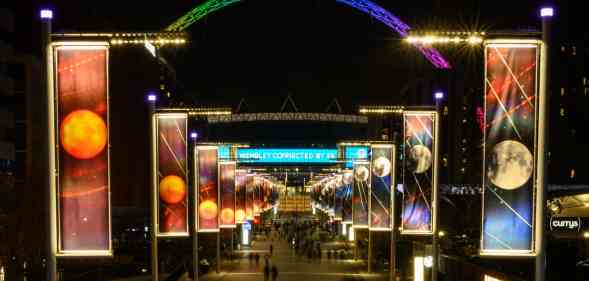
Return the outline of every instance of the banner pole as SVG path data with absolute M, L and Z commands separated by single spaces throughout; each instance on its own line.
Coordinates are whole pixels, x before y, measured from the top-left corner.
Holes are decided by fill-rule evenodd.
M 542 15 L 542 42 L 540 58 L 540 81 L 539 102 L 538 143 L 538 165 L 537 188 L 536 213 L 536 227 L 535 246 L 536 250 L 535 267 L 535 281 L 546 281 L 546 257 L 545 224 L 545 214 L 546 190 L 548 179 L 547 169 L 548 163 L 548 156 L 547 151 L 549 139 L 548 135 L 549 129 L 549 108 L 550 82 L 549 55 L 550 51 L 549 47 L 550 41 L 551 23 L 552 15 Z
M 151 234 L 151 263 L 152 281 L 158 281 L 159 277 L 158 260 L 158 249 L 157 226 L 158 225 L 156 212 L 158 208 L 157 203 L 157 192 L 156 188 L 157 184 L 156 177 L 156 157 L 157 157 L 155 149 L 156 145 L 156 141 L 155 130 L 156 122 L 154 118 L 155 106 L 155 101 L 151 101 L 149 104 L 149 117 L 151 124 L 150 128 L 151 142 L 151 165 L 152 167 L 150 175 L 152 179 L 152 184 L 154 188 L 152 196 L 152 205 L 151 203 L 152 211 Z
M 432 229 L 433 233 L 432 238 L 432 281 L 437 281 L 438 279 L 439 252 L 438 237 L 438 231 L 437 227 L 438 223 L 438 202 L 439 204 L 438 195 L 438 168 L 439 142 L 439 138 L 438 134 L 440 125 L 440 105 L 441 99 L 436 99 L 436 109 L 434 129 L 435 131 L 434 136 L 435 140 L 434 147 L 435 151 L 434 156 L 434 165 L 433 163 L 434 173 L 433 199 L 432 210 Z
M 48 281 L 54 281 L 58 280 L 57 272 L 56 243 L 57 239 L 56 218 L 56 190 L 54 185 L 55 177 L 55 163 L 53 159 L 55 156 L 55 147 L 52 138 L 54 128 L 53 109 L 54 102 L 53 87 L 53 62 L 52 64 L 53 52 L 51 45 L 52 18 L 41 16 L 41 27 L 42 73 L 42 93 L 45 97 L 46 102 L 45 107 L 47 118 L 47 126 L 43 136 L 47 142 L 47 146 L 42 149 L 46 158 L 44 162 L 48 176 L 45 183 L 45 202 L 47 207 L 46 220 L 46 227 L 49 235 L 46 238 L 46 255 L 47 259 L 46 268 L 46 277 Z
M 368 269 L 368 273 L 371 273 L 372 271 L 372 234 L 372 230 L 371 232 L 369 228 L 368 231 L 368 255 L 367 259 Z

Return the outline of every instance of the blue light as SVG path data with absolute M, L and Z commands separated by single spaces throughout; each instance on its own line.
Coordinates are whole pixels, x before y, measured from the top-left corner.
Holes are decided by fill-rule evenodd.
M 218 149 L 218 157 L 221 159 L 230 159 L 231 157 L 230 153 L 231 149 L 231 145 L 220 145 Z
M 337 149 L 291 149 L 287 148 L 283 149 L 271 149 L 249 148 L 237 148 L 237 158 L 239 162 L 256 163 L 309 163 L 318 164 L 325 163 L 323 164 L 335 163 L 337 159 L 338 151 Z
M 353 160 L 365 160 L 369 159 L 369 157 L 370 147 L 366 146 L 348 146 L 344 147 L 344 153 L 346 160 L 345 167 L 348 168 L 352 168 L 353 166 Z
M 434 96 L 436 100 L 439 100 L 444 98 L 444 93 L 440 91 L 436 92 L 435 92 Z
M 551 7 L 542 7 L 540 11 L 541 17 L 553 17 L 554 13 L 554 9 Z
M 196 140 L 198 137 L 198 133 L 196 132 L 191 132 L 190 135 L 191 139 Z
M 53 11 L 49 9 L 42 9 L 40 12 L 40 18 L 43 19 L 52 19 L 53 17 Z

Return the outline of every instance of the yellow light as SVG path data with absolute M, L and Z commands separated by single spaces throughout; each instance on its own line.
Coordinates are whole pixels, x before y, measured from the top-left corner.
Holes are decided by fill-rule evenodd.
M 588 233 L 587 231 L 583 233 L 583 237 L 586 239 L 589 239 L 589 231 Z
M 439 231 L 438 235 L 440 236 L 438 237 L 444 237 L 445 236 L 445 232 L 443 231 Z

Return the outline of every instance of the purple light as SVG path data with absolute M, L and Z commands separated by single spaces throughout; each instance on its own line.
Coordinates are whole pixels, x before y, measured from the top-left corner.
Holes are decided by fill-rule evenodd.
M 155 94 L 148 94 L 147 99 L 149 102 L 153 102 L 157 101 L 157 95 Z
M 40 12 L 40 18 L 43 19 L 52 19 L 53 17 L 53 11 L 49 9 L 42 9 Z
M 440 100 L 444 98 L 444 93 L 440 91 L 434 93 L 434 97 L 436 100 Z
M 552 17 L 554 14 L 554 9 L 551 7 L 543 7 L 542 9 L 541 7 L 540 13 L 541 17 Z
M 190 135 L 191 139 L 195 140 L 196 139 L 198 138 L 198 133 L 196 132 L 191 132 Z

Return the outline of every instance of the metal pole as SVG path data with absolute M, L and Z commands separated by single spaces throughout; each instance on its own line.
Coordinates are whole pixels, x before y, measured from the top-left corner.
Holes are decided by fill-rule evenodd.
M 535 281 L 546 281 L 546 252 L 545 229 L 545 210 L 546 188 L 548 177 L 547 170 L 548 160 L 547 147 L 548 149 L 549 115 L 550 75 L 549 53 L 550 37 L 550 28 L 552 16 L 542 16 L 542 41 L 540 71 L 539 111 L 538 146 L 538 165 L 539 169 L 537 179 L 537 195 L 536 228 L 535 245 L 536 249 L 535 270 Z
M 390 242 L 390 270 L 389 268 L 390 274 L 389 273 L 390 278 L 390 281 L 395 281 L 396 279 L 396 245 L 395 228 L 391 229 Z
M 368 273 L 371 273 L 372 271 L 372 233 L 369 229 L 368 231 L 368 255 L 367 259 Z
M 53 141 L 51 137 L 53 134 L 53 77 L 49 77 L 53 75 L 52 50 L 50 47 L 51 41 L 52 23 L 52 19 L 48 17 L 41 17 L 41 50 L 42 64 L 41 87 L 44 98 L 42 109 L 46 111 L 47 121 L 43 138 L 46 140 L 47 146 L 41 148 L 41 155 L 45 156 L 44 163 L 47 173 L 47 177 L 44 183 L 45 187 L 45 201 L 47 206 L 46 221 L 46 227 L 48 235 L 46 242 L 46 279 L 49 281 L 54 281 L 58 280 L 56 250 L 57 252 L 57 238 L 56 211 L 55 207 L 56 201 L 56 191 L 54 186 L 55 166 L 53 159 L 55 150 Z
M 396 172 L 396 161 L 397 157 L 396 146 L 394 146 L 393 152 L 391 174 L 392 179 L 391 184 L 390 215 L 391 213 L 390 220 L 391 231 L 390 238 L 390 266 L 389 273 L 390 281 L 396 281 L 396 235 L 395 212 L 396 206 L 395 202 Z M 396 139 L 392 141 L 396 143 Z
M 152 181 L 152 185 L 154 189 L 152 193 L 152 202 L 151 206 L 152 210 L 151 233 L 151 263 L 152 281 L 159 281 L 158 250 L 158 244 L 157 231 L 158 225 L 156 212 L 158 211 L 157 199 L 157 192 L 155 188 L 157 186 L 156 173 L 156 153 L 155 148 L 157 144 L 156 143 L 155 128 L 156 122 L 154 118 L 155 106 L 155 101 L 149 101 L 149 118 L 151 125 L 149 127 L 151 139 L 151 165 L 150 174 Z
M 432 229 L 433 233 L 432 238 L 432 281 L 437 281 L 439 258 L 438 235 L 438 231 L 437 227 L 438 221 L 438 217 L 437 213 L 439 200 L 438 199 L 438 171 L 437 173 L 438 163 L 439 147 L 440 139 L 438 135 L 440 124 L 441 123 L 440 104 L 443 97 L 436 97 L 436 113 L 435 132 L 434 137 L 436 137 L 435 143 L 434 166 L 434 187 L 432 210 L 433 214 L 432 219 Z
M 194 281 L 198 281 L 199 277 L 199 264 L 198 245 L 198 233 L 195 228 L 193 236 L 193 269 Z
M 220 235 L 221 231 L 220 229 L 218 233 L 217 231 L 217 240 L 216 257 L 217 260 L 216 265 L 216 273 L 218 274 L 220 271 L 220 266 L 221 262 L 220 255 Z

